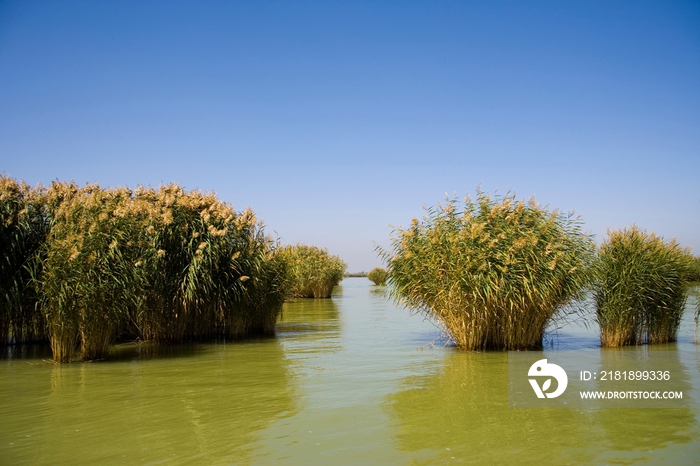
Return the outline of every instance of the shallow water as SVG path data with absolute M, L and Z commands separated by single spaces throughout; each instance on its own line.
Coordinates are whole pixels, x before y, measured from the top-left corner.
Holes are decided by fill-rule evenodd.
M 303 300 L 287 303 L 275 337 L 232 343 L 214 343 L 173 346 L 119 345 L 109 361 L 54 366 L 47 352 L 14 350 L 0 361 L 0 464 L 453 464 L 465 463 L 560 464 L 697 464 L 700 460 L 700 350 L 692 343 L 694 330 L 689 301 L 678 343 L 662 348 L 675 354 L 685 383 L 683 409 L 520 409 L 508 407 L 508 355 L 504 352 L 464 353 L 443 345 L 439 331 L 429 322 L 396 307 L 364 278 L 346 278 L 330 300 Z M 547 341 L 550 351 L 600 351 L 605 358 L 620 350 L 598 350 L 596 330 L 569 324 L 550 334 Z M 625 351 L 646 351 L 643 347 Z

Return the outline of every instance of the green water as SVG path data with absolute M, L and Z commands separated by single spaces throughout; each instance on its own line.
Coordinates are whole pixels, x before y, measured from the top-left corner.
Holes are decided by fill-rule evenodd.
M 53 366 L 48 353 L 13 350 L 0 361 L 0 464 L 340 464 L 624 464 L 700 464 L 700 349 L 692 343 L 694 327 L 689 304 L 678 343 L 664 347 L 676 353 L 686 384 L 684 409 L 517 409 L 508 407 L 507 353 L 463 353 L 442 345 L 434 325 L 395 307 L 364 278 L 346 279 L 331 300 L 302 300 L 286 304 L 277 337 L 233 343 L 211 343 L 163 347 L 120 345 L 108 361 Z M 595 331 L 568 325 L 548 340 L 555 349 L 593 349 L 598 345 Z

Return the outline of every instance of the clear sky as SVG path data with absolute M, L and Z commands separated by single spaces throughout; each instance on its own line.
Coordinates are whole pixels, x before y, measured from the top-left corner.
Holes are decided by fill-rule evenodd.
M 131 186 L 176 181 L 188 189 L 212 190 L 239 210 L 249 205 L 283 243 L 303 242 L 324 247 L 349 263 L 349 271 L 368 270 L 381 264 L 373 244 L 389 245 L 390 225 L 404 225 L 450 193 L 462 197 L 477 189 L 507 191 L 582 215 L 587 229 L 601 242 L 609 229 L 635 224 L 700 251 L 700 1 L 512 1 L 415 1 L 273 2 L 91 1 L 0 1 L 0 171 L 33 184 L 57 179 Z

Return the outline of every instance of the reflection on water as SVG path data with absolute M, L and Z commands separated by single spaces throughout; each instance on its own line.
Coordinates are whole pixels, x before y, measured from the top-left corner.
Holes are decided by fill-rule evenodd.
M 593 457 L 589 445 L 580 441 L 588 414 L 558 409 L 514 409 L 508 407 L 507 352 L 463 353 L 453 351 L 446 355 L 444 361 L 431 373 L 408 378 L 402 382 L 403 388 L 389 395 L 386 410 L 395 424 L 397 445 L 401 449 L 413 452 L 417 464 L 437 464 L 456 460 L 487 464 L 511 463 L 518 464 L 574 464 L 590 462 Z M 576 416 L 579 422 L 572 422 L 572 416 Z
M 18 345 L 0 346 L 0 359 L 16 360 L 25 359 L 30 360 L 41 359 L 52 360 L 52 354 L 49 345 L 27 344 L 20 344 Z
M 297 357 L 302 353 L 311 354 L 316 354 L 339 351 L 341 344 L 341 322 L 338 308 L 333 299 L 297 299 L 284 303 L 282 315 L 276 329 L 278 336 L 283 339 L 286 352 Z
M 279 341 L 268 340 L 234 345 L 183 345 L 183 352 L 169 352 L 171 357 L 127 362 L 60 365 L 40 364 L 2 372 L 0 414 L 4 420 L 13 420 L 0 431 L 0 455 L 3 464 L 141 464 L 173 460 L 177 464 L 251 461 L 255 453 L 252 446 L 262 430 L 275 420 L 293 415 L 296 409 L 294 390 Z
M 684 392 L 690 393 L 684 409 L 517 409 L 508 407 L 507 352 L 461 353 L 454 348 L 426 345 L 441 336 L 433 324 L 394 306 L 380 287 L 372 287 L 368 279 L 350 278 L 336 289 L 331 299 L 286 302 L 276 337 L 241 341 L 167 346 L 128 344 L 115 347 L 108 361 L 53 366 L 45 348 L 9 348 L 0 361 L 0 464 L 442 464 L 447 463 L 510 464 L 622 464 L 641 463 L 694 464 L 700 456 L 700 435 L 697 418 L 700 413 L 700 349 L 690 342 L 695 332 L 690 310 L 685 314 L 678 343 L 667 346 Z M 553 343 L 547 351 L 583 349 L 601 354 L 601 364 L 614 367 L 623 351 L 645 351 L 641 348 L 602 351 L 597 346 L 597 331 L 570 324 L 550 333 Z
M 295 336 L 299 334 L 305 333 L 302 338 L 324 338 L 336 336 L 340 330 L 340 325 L 339 310 L 333 299 L 295 299 L 284 303 L 282 314 L 277 326 L 277 333 Z
M 403 388 L 387 396 L 386 412 L 393 418 L 398 448 L 414 453 L 416 464 L 432 464 L 456 460 L 484 463 L 547 464 L 614 463 L 625 464 L 629 462 L 648 461 L 655 463 L 667 455 L 659 450 L 672 446 L 687 445 L 682 453 L 671 455 L 676 462 L 698 457 L 697 401 L 694 408 L 658 409 L 517 409 L 508 407 L 508 356 L 506 352 L 474 353 L 449 352 L 433 372 L 403 379 Z M 673 386 L 683 391 L 689 399 L 693 391 L 687 372 L 678 368 L 685 367 L 676 359 L 673 372 L 679 375 Z M 601 352 L 602 366 L 615 371 L 615 360 L 623 362 L 628 370 L 630 358 L 620 358 L 617 350 Z M 533 355 L 533 361 L 541 357 Z
M 593 419 L 594 425 L 603 429 L 604 433 L 603 444 L 609 452 L 603 456 L 607 460 L 614 457 L 614 452 L 619 452 L 620 459 L 639 461 L 646 458 L 646 452 L 656 451 L 678 444 L 689 444 L 697 440 L 697 422 L 694 411 L 688 408 L 676 408 L 674 409 L 603 409 L 597 410 Z M 670 370 L 673 380 L 667 383 L 651 382 L 635 384 L 643 390 L 667 390 L 682 391 L 685 395 L 684 406 L 692 403 L 693 386 L 689 370 L 681 361 L 680 354 L 675 344 L 650 347 L 633 347 L 617 349 L 601 349 L 601 367 L 605 367 L 608 371 L 624 371 L 630 369 L 630 355 L 637 360 L 636 366 L 641 370 L 657 368 L 663 366 L 664 370 Z M 635 452 L 639 455 L 623 454 L 625 452 Z M 656 365 L 650 366 L 653 361 Z

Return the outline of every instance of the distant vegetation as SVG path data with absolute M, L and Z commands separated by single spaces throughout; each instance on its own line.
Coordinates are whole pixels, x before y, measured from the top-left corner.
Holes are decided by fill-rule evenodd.
M 388 275 L 386 270 L 382 268 L 373 268 L 367 276 L 375 285 L 382 286 L 386 284 L 387 279 Z
M 528 349 L 541 347 L 545 327 L 558 309 L 577 298 L 581 298 L 591 281 L 595 247 L 592 238 L 582 233 L 578 219 L 544 209 L 534 202 L 517 201 L 513 195 L 497 197 L 478 191 L 476 202 L 468 198 L 462 206 L 455 200 L 428 209 L 423 221 L 414 218 L 409 228 L 395 230 L 390 251 L 378 249 L 387 264 L 392 296 L 398 301 L 435 319 L 443 326 L 459 348 L 470 350 L 495 349 Z
M 675 341 L 687 297 L 687 285 L 692 281 L 698 281 L 698 259 L 691 254 L 689 249 L 683 249 L 675 241 L 667 242 L 653 233 L 649 234 L 635 226 L 627 229 L 610 232 L 608 238 L 601 246 L 597 263 L 597 279 L 595 289 L 596 315 L 600 328 L 602 345 L 608 347 L 648 343 L 663 343 Z
M 281 247 L 275 254 L 284 264 L 287 268 L 291 296 L 303 298 L 330 298 L 333 289 L 343 279 L 347 264 L 339 257 L 328 253 L 325 249 L 300 244 Z

